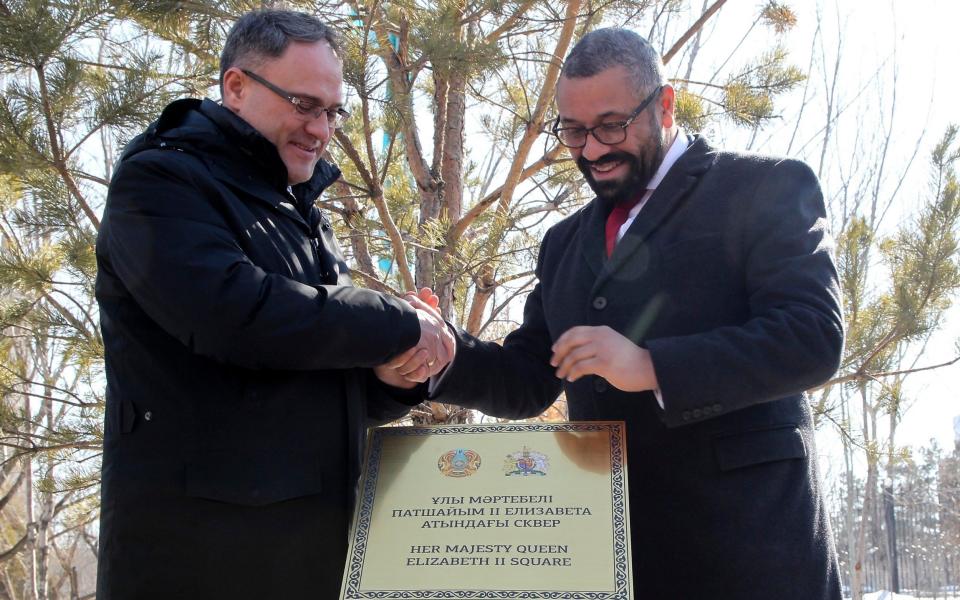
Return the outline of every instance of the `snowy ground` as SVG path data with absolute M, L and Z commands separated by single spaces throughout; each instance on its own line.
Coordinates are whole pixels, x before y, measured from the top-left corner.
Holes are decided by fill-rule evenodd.
M 925 600 L 929 598 L 933 598 L 933 596 L 925 596 L 919 597 L 907 594 L 902 594 L 885 591 L 880 591 L 869 593 L 864 595 L 864 600 Z M 941 599 L 948 598 L 960 598 L 960 590 L 952 592 L 940 594 L 934 597 Z

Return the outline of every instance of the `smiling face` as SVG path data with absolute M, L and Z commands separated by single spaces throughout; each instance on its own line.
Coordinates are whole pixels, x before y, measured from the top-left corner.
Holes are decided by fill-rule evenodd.
M 308 115 L 301 115 L 291 103 L 243 73 L 241 64 L 225 71 L 223 85 L 223 104 L 242 118 L 275 146 L 287 170 L 288 182 L 292 185 L 307 181 L 312 177 L 316 164 L 334 132 L 324 116 L 315 119 Z M 292 42 L 279 58 L 266 60 L 247 67 L 262 78 L 296 96 L 318 102 L 321 107 L 335 108 L 343 105 L 342 65 L 340 61 L 325 41 L 311 43 Z
M 673 89 L 665 85 L 660 95 L 626 128 L 626 138 L 618 144 L 602 144 L 592 134 L 587 136 L 585 147 L 568 149 L 588 183 L 600 199 L 618 203 L 642 191 L 656 172 L 672 139 L 669 134 L 672 127 Z M 558 83 L 556 99 L 560 117 L 560 127 L 594 127 L 602 123 L 625 121 L 642 102 L 649 90 L 644 90 L 644 94 L 637 94 L 631 76 L 626 68 L 618 65 L 606 69 L 590 77 L 562 77 Z

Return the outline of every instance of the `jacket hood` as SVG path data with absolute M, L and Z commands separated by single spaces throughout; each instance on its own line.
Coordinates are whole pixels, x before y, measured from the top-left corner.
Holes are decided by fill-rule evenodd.
M 286 167 L 275 146 L 244 120 L 228 109 L 208 99 L 182 99 L 173 102 L 164 109 L 157 121 L 151 124 L 144 133 L 132 140 L 124 150 L 121 161 L 140 151 L 169 145 L 200 156 L 221 157 L 242 168 L 253 168 L 263 180 L 281 190 L 288 188 Z M 300 199 L 314 200 L 326 188 L 339 178 L 341 171 L 334 165 L 321 158 L 317 163 L 312 177 L 308 181 L 292 186 L 293 193 Z

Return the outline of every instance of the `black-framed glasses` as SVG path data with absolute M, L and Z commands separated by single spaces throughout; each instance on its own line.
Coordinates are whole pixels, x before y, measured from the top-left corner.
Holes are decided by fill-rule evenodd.
M 351 114 L 343 108 L 324 108 L 317 102 L 308 98 L 301 98 L 275 85 L 252 71 L 245 69 L 240 69 L 244 74 L 286 100 L 292 104 L 299 115 L 315 119 L 325 116 L 328 126 L 334 129 L 339 129 Z
M 588 134 L 592 134 L 597 141 L 606 145 L 614 145 L 623 142 L 626 138 L 626 128 L 630 126 L 650 103 L 658 96 L 664 86 L 659 86 L 649 94 L 635 110 L 624 121 L 606 122 L 590 128 L 585 128 L 580 126 L 568 127 L 560 127 L 560 117 L 558 116 L 553 125 L 552 132 L 557 138 L 561 144 L 569 148 L 583 148 L 586 144 Z

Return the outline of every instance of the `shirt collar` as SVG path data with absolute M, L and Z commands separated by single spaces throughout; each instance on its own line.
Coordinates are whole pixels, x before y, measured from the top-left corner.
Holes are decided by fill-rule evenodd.
M 675 162 L 676 162 L 689 146 L 688 138 L 682 129 L 678 127 L 675 138 L 665 155 L 659 167 L 647 184 L 646 189 L 653 190 L 657 188 Z

